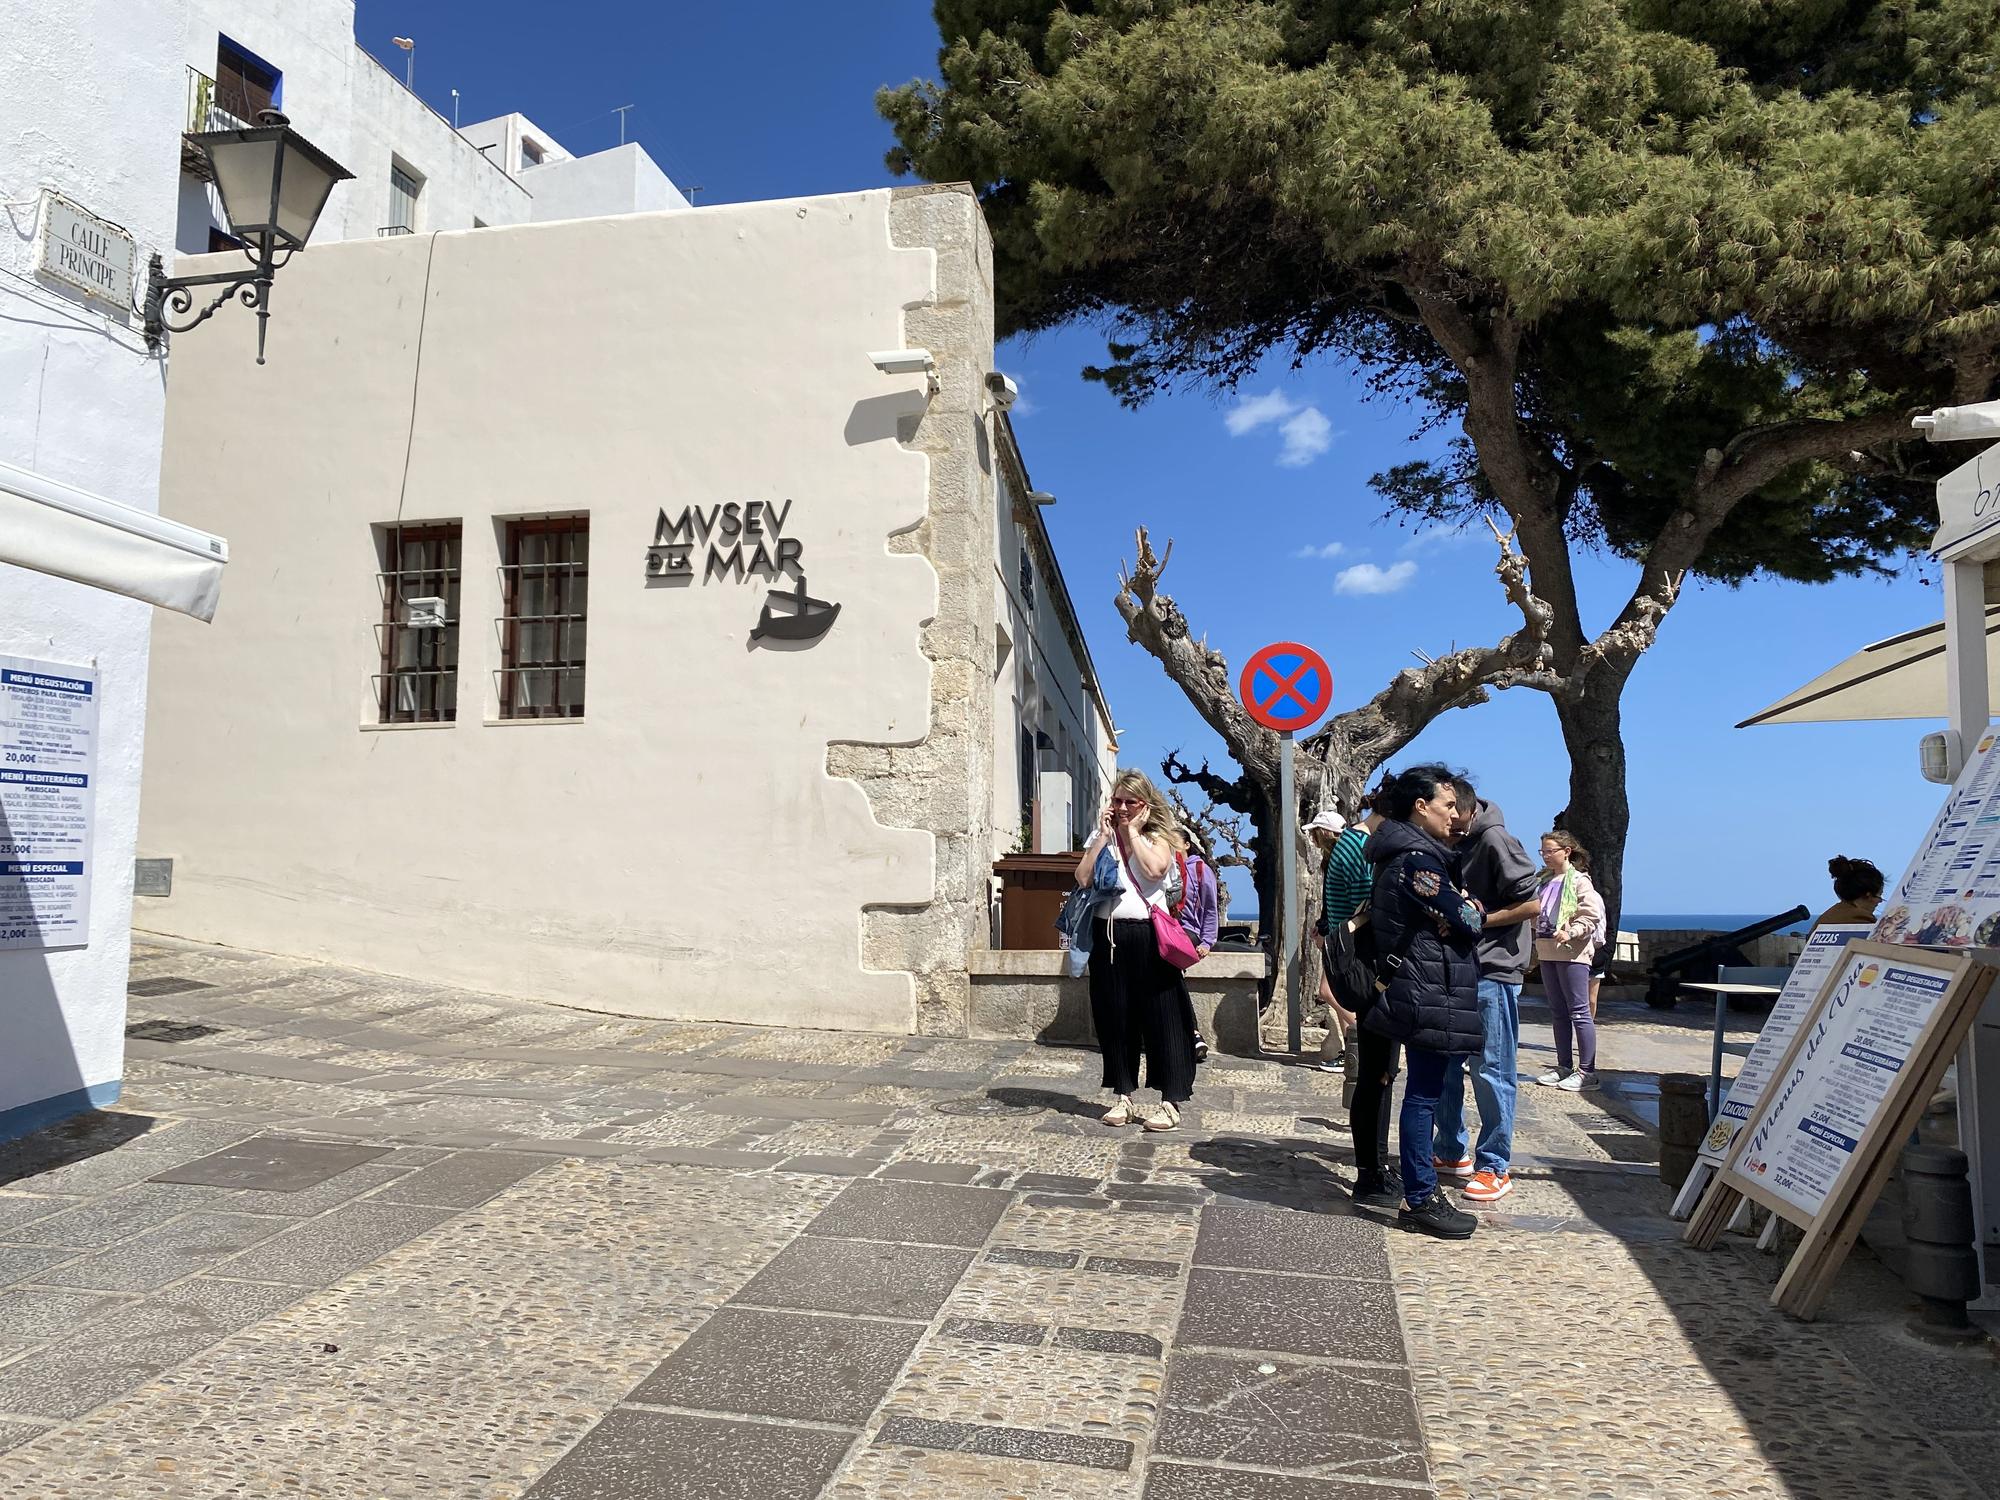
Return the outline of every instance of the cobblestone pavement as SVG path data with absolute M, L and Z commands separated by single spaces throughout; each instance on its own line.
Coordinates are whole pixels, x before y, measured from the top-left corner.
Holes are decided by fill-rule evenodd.
M 1820 1325 L 1790 1324 L 1764 1305 L 1777 1265 L 1739 1245 L 1701 1256 L 1676 1243 L 1631 1101 L 1524 1088 L 1518 1189 L 1465 1245 L 1406 1237 L 1352 1207 L 1337 1078 L 1281 1060 L 1215 1059 L 1179 1132 L 1102 1127 L 1093 1054 L 1034 1046 L 626 1021 L 220 950 L 141 943 L 134 964 L 129 1088 L 120 1106 L 0 1150 L 0 1494 L 27 1497 L 530 1497 L 534 1500 L 1083 1497 L 1165 1500 L 1387 1500 L 1394 1496 L 1977 1496 L 1993 1475 L 2000 1396 L 1989 1355 L 1939 1355 L 1902 1338 L 1897 1289 L 1858 1259 Z

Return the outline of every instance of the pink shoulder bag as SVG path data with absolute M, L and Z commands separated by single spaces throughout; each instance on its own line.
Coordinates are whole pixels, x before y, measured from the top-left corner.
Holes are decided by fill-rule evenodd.
M 1157 899 L 1148 902 L 1150 919 L 1155 935 L 1157 951 L 1163 960 L 1178 970 L 1185 971 L 1199 962 L 1200 956 L 1173 912 L 1169 912 Z M 1136 893 L 1142 888 L 1126 856 L 1122 840 L 1119 845 L 1121 860 Z M 1175 854 L 1182 876 L 1182 903 L 1186 902 L 1187 878 L 1184 856 Z

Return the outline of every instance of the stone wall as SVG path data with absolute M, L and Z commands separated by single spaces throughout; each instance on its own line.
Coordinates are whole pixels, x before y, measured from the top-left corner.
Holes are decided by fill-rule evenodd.
M 828 773 L 858 782 L 883 826 L 932 830 L 936 840 L 936 888 L 928 905 L 865 908 L 862 929 L 863 967 L 913 975 L 918 1034 L 967 1036 L 973 1008 L 968 960 L 986 947 L 993 725 L 995 468 L 985 377 L 993 362 L 992 240 L 974 194 L 965 184 L 898 189 L 892 196 L 890 234 L 898 248 L 931 249 L 936 259 L 932 299 L 905 310 L 904 346 L 927 348 L 936 359 L 939 389 L 917 416 L 905 418 L 898 436 L 929 460 L 929 509 L 920 525 L 889 540 L 890 551 L 926 556 L 938 573 L 938 612 L 922 629 L 921 646 L 931 665 L 931 715 L 926 737 L 913 745 L 835 744 L 829 750 Z
M 982 1039 L 1015 1039 L 1062 1044 L 1095 1045 L 1086 979 L 1065 976 L 1066 954 L 1055 950 L 996 950 L 973 954 L 970 966 L 970 1036 Z M 1258 1055 L 1258 995 L 1268 973 L 1268 959 L 1261 953 L 1216 953 L 1196 965 L 1186 975 L 1198 1025 L 1216 1050 L 1235 1055 Z

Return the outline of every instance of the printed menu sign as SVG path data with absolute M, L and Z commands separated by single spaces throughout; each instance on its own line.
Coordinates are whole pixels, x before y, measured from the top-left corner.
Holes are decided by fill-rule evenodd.
M 1745 1125 L 1732 1171 L 1810 1218 L 1816 1217 L 1841 1180 L 1915 1053 L 1938 1005 L 1961 968 L 1961 960 L 1932 959 L 1920 954 L 1886 959 L 1873 951 L 1844 952 L 1841 965 L 1782 1079 L 1771 1081 L 1753 1118 Z
M 91 670 L 0 655 L 0 950 L 81 947 L 89 942 L 90 855 L 95 795 L 97 717 L 97 675 Z
M 1789 1049 L 1803 1019 L 1813 1010 L 1823 987 L 1849 941 L 1868 936 L 1870 928 L 1864 925 L 1829 925 L 1812 931 L 1800 956 L 1706 1136 L 1699 1155 L 1719 1167 L 1727 1157 L 1738 1133 L 1756 1110 L 1773 1071 Z
M 1989 730 L 1978 739 L 1958 780 L 1904 875 L 1890 890 L 1874 936 L 1877 941 L 1957 950 L 1975 947 L 2000 947 L 2000 736 Z

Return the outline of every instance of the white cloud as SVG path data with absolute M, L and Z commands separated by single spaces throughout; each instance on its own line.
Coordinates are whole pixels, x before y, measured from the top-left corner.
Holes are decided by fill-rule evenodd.
M 1267 424 L 1285 419 L 1300 411 L 1301 407 L 1276 389 L 1264 396 L 1239 396 L 1236 406 L 1225 413 L 1225 424 L 1230 436 L 1241 436 Z
M 1477 534 L 1470 522 L 1453 527 L 1438 527 L 1418 531 L 1410 535 L 1401 548 L 1406 553 L 1419 553 L 1426 550 L 1460 545 L 1477 540 Z
M 1278 463 L 1286 467 L 1303 467 L 1329 450 L 1334 436 L 1330 422 L 1317 407 L 1308 406 L 1285 421 L 1280 429 L 1284 440 Z
M 1349 550 L 1346 544 L 1337 541 L 1318 546 L 1309 545 L 1300 549 L 1293 554 L 1295 558 L 1306 559 L 1331 560 L 1346 554 Z
M 1239 437 L 1276 423 L 1283 442 L 1276 463 L 1286 467 L 1303 467 L 1328 451 L 1337 435 L 1324 413 L 1316 406 L 1298 402 L 1276 389 L 1262 395 L 1238 396 L 1236 405 L 1224 413 L 1225 427 L 1231 436 Z
M 1382 595 L 1399 591 L 1413 579 L 1418 570 L 1416 563 L 1407 559 L 1395 563 L 1385 569 L 1373 563 L 1360 563 L 1344 569 L 1335 577 L 1335 593 L 1353 595 Z

